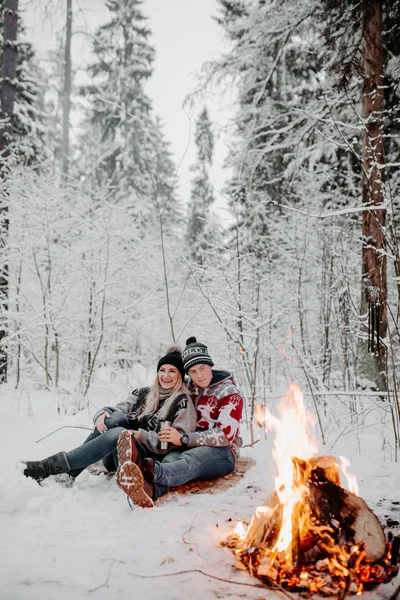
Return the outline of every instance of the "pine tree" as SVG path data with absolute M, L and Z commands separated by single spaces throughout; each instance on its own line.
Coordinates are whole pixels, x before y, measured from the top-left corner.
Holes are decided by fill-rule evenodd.
M 57 46 L 55 50 L 49 52 L 45 77 L 46 84 L 45 105 L 47 115 L 46 130 L 46 140 L 48 149 L 48 153 L 53 165 L 61 171 L 62 167 L 63 120 L 62 101 L 62 94 L 61 92 L 63 85 L 62 53 L 63 54 L 62 40 L 57 40 Z
M 306 147 L 318 142 L 313 124 L 303 109 L 319 92 L 318 74 L 323 68 L 315 48 L 315 28 L 311 19 L 312 12 L 308 3 L 303 5 L 287 0 L 282 3 L 272 3 L 222 0 L 218 20 L 232 46 L 231 52 L 219 62 L 224 74 L 229 74 L 238 84 L 237 132 L 227 163 L 234 173 L 228 189 L 241 223 L 246 221 L 249 234 L 248 242 L 257 252 L 260 257 L 267 254 L 270 237 L 270 225 L 279 203 L 294 204 L 298 202 L 298 181 L 302 176 L 302 170 L 312 158 Z
M 144 85 L 151 75 L 154 56 L 154 50 L 149 41 L 150 31 L 146 19 L 142 13 L 140 0 L 108 0 L 107 6 L 111 14 L 111 20 L 99 29 L 95 36 L 93 50 L 95 60 L 88 70 L 94 82 L 83 90 L 90 105 L 90 122 L 104 148 L 102 160 L 97 166 L 97 176 L 99 183 L 104 183 L 112 189 L 116 199 L 129 193 L 134 197 L 136 204 L 142 196 L 148 198 L 152 192 L 152 184 L 149 172 L 153 141 L 152 136 L 154 125 L 150 100 L 144 90 Z M 140 209 L 145 210 L 143 204 Z
M 10 133 L 13 153 L 18 163 L 31 164 L 39 163 L 47 154 L 45 146 L 46 133 L 46 120 L 44 104 L 45 84 L 45 73 L 38 63 L 31 43 L 26 40 L 24 25 L 19 14 L 18 23 L 17 57 L 15 81 L 15 102 Z M 2 61 L 0 61 L 0 67 L 2 70 Z M 0 41 L 3 45 L 3 37 Z
M 2 253 L 0 268 L 0 381 L 6 381 L 8 361 L 6 346 L 8 331 L 8 321 L 9 265 L 7 256 L 9 224 L 9 202 L 7 182 L 12 165 L 27 165 L 38 164 L 45 154 L 44 133 L 45 134 L 43 88 L 38 82 L 43 81 L 43 74 L 37 66 L 32 46 L 24 40 L 24 30 L 18 10 L 18 0 L 8 0 L 2 4 L 2 11 L 0 19 L 0 43 L 2 50 L 0 57 L 1 122 L 0 141 L 1 167 L 0 165 L 1 176 L 4 184 L 2 200 L 0 204 L 0 246 Z
M 212 164 L 214 145 L 214 138 L 207 109 L 204 108 L 197 119 L 196 126 L 195 139 L 197 155 L 197 160 L 190 170 L 194 173 L 192 184 L 189 209 L 187 238 L 190 249 L 190 253 L 192 260 L 200 264 L 204 263 L 204 255 L 210 247 L 210 243 L 212 234 L 210 228 L 209 220 L 210 214 L 210 208 L 214 200 L 213 190 L 210 181 L 210 171 Z
M 399 107 L 398 86 L 399 82 L 398 67 L 400 52 L 399 35 L 400 31 L 399 2 L 383 2 L 379 0 L 365 0 L 358 2 L 351 0 L 325 1 L 327 22 L 326 35 L 327 55 L 331 69 L 337 74 L 340 87 L 347 89 L 352 81 L 357 81 L 361 102 L 361 136 L 359 170 L 361 174 L 361 198 L 365 208 L 362 219 L 362 275 L 361 314 L 368 314 L 367 340 L 360 342 L 360 372 L 374 380 L 378 389 L 386 389 L 387 357 L 386 337 L 388 328 L 387 247 L 391 245 L 391 253 L 396 256 L 397 235 L 393 241 L 388 234 L 386 205 L 392 201 L 390 190 L 396 191 L 396 175 L 392 184 L 386 184 L 390 174 L 390 164 L 396 164 L 400 157 L 398 145 L 395 141 L 398 128 Z M 394 265 L 398 271 L 398 257 Z
M 86 109 L 78 151 L 71 169 L 75 170 L 92 200 L 88 218 L 92 224 L 95 236 L 104 214 L 123 214 L 125 228 L 123 237 L 115 229 L 115 220 L 107 222 L 107 233 L 113 241 L 112 261 L 125 264 L 128 272 L 125 298 L 113 299 L 114 308 L 118 303 L 134 302 L 139 288 L 143 294 L 150 289 L 163 304 L 162 294 L 165 293 L 168 315 L 172 324 L 169 302 L 170 294 L 175 294 L 169 279 L 177 274 L 169 269 L 182 229 L 182 210 L 176 194 L 176 170 L 172 160 L 169 146 L 164 137 L 161 123 L 154 113 L 145 85 L 151 76 L 154 57 L 154 50 L 150 42 L 150 30 L 142 11 L 142 2 L 135 0 L 109 0 L 110 20 L 95 33 L 93 49 L 94 59 L 88 70 L 92 77 L 91 83 L 83 88 Z M 130 345 L 131 333 L 121 335 L 122 323 L 117 322 L 112 330 L 118 332 L 118 350 L 125 351 Z M 129 318 L 130 331 L 141 332 L 143 317 L 138 307 Z M 118 321 L 127 320 L 123 311 L 118 317 Z M 96 270 L 90 276 L 97 286 Z M 98 331 L 103 326 L 96 323 Z
M 351 96 L 347 98 L 332 87 L 333 76 L 326 73 L 321 47 L 322 32 L 325 24 L 317 18 L 319 5 L 312 0 L 303 3 L 287 0 L 278 3 L 242 0 L 222 0 L 219 21 L 230 42 L 230 52 L 221 58 L 215 72 L 236 82 L 238 91 L 236 129 L 227 161 L 232 173 L 228 189 L 236 226 L 231 231 L 237 249 L 238 275 L 237 297 L 241 299 L 241 307 L 247 307 L 248 282 L 245 277 L 252 272 L 252 286 L 268 280 L 271 288 L 259 287 L 258 314 L 269 314 L 277 335 L 285 338 L 288 326 L 295 328 L 294 345 L 309 364 L 313 365 L 323 381 L 328 381 L 330 369 L 341 369 L 342 356 L 333 349 L 341 344 L 332 325 L 332 309 L 333 281 L 342 276 L 343 261 L 337 261 L 339 241 L 334 235 L 340 228 L 331 226 L 332 222 L 314 220 L 314 215 L 326 210 L 356 203 L 357 164 L 350 144 L 346 144 L 342 138 L 354 134 L 354 109 Z M 243 336 L 249 336 L 248 344 L 260 334 L 258 352 L 273 363 L 277 360 L 267 339 L 253 325 L 243 309 Z M 347 234 L 351 240 L 354 224 L 350 219 Z M 351 276 L 348 271 L 345 276 L 353 278 L 356 272 L 350 259 Z M 336 127 L 335 120 L 339 113 L 342 129 Z M 344 251 L 346 256 L 354 251 L 350 245 Z M 331 350 L 335 360 L 329 359 Z
M 395 198 L 399 185 L 398 164 L 399 150 L 396 134 L 398 126 L 398 27 L 399 3 L 343 0 L 295 2 L 291 0 L 275 3 L 245 0 L 219 0 L 222 10 L 218 20 L 231 43 L 231 52 L 221 59 L 216 72 L 233 78 L 238 86 L 237 128 L 228 161 L 233 172 L 229 189 L 241 234 L 242 250 L 258 255 L 260 269 L 282 272 L 282 281 L 288 281 L 289 264 L 299 288 L 291 288 L 298 301 L 298 323 L 303 354 L 322 367 L 321 380 L 329 381 L 330 352 L 339 340 L 335 331 L 349 331 L 340 322 L 344 296 L 348 303 L 357 302 L 359 290 L 355 284 L 361 259 L 358 213 L 332 220 L 316 220 L 313 215 L 342 208 L 351 209 L 367 199 L 368 203 L 387 201 L 388 187 L 383 183 L 388 170 L 392 171 L 391 190 Z M 363 272 L 375 273 L 379 282 L 371 287 L 381 289 L 385 297 L 384 273 L 386 256 L 381 241 L 387 233 L 380 210 L 378 219 L 374 208 L 369 213 L 376 227 L 364 230 L 364 258 L 374 256 L 375 267 L 368 266 Z M 385 334 L 385 298 L 378 311 L 370 311 L 376 341 L 378 327 L 382 338 Z M 375 11 L 378 5 L 383 9 L 382 46 L 371 29 L 371 23 L 380 24 Z M 321 299 L 319 323 L 319 344 L 306 332 L 315 326 L 316 298 Z M 379 85 L 374 80 L 386 60 L 385 73 Z M 336 299 L 335 283 L 338 279 L 344 283 Z M 341 343 L 347 355 L 344 361 L 348 370 L 348 343 Z M 353 341 L 357 339 L 357 324 L 353 323 Z M 362 84 L 371 86 L 368 93 L 362 93 Z M 363 116 L 359 118 L 361 99 L 364 107 Z M 328 49 L 323 47 L 324 33 L 328 42 Z M 332 327 L 332 318 L 338 319 L 336 329 Z M 378 48 L 390 50 L 385 57 Z M 320 265 L 322 276 L 315 275 Z M 367 109 L 368 101 L 376 106 Z M 362 195 L 361 178 L 364 182 Z
M 4 7 L 4 20 L 2 30 L 3 34 L 1 47 L 2 51 L 2 78 L 0 91 L 1 111 L 0 146 L 0 156 L 1 160 L 0 171 L 3 180 L 6 180 L 7 160 L 10 156 L 12 123 L 14 114 L 15 90 L 15 83 L 17 63 L 17 52 L 18 0 L 7 0 Z M 9 225 L 9 215 L 8 202 L 3 197 L 0 207 L 0 247 L 3 256 L 0 266 L 0 382 L 7 382 L 7 375 L 8 357 L 6 343 L 8 329 L 7 316 L 9 297 L 9 268 L 8 259 L 5 259 L 5 251 L 8 243 Z
M 70 137 L 70 120 L 71 100 L 72 78 L 71 44 L 72 34 L 72 19 L 73 15 L 72 6 L 72 0 L 67 0 L 66 23 L 66 30 L 64 52 L 64 66 L 63 97 L 63 127 L 62 150 L 62 173 L 67 176 L 69 171 Z

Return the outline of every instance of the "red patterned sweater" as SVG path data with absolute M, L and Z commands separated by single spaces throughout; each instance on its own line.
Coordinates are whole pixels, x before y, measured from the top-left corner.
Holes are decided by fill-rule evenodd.
M 242 440 L 239 435 L 239 428 L 243 410 L 243 399 L 236 386 L 232 375 L 225 371 L 213 370 L 213 378 L 211 384 L 205 389 L 196 387 L 193 382 L 189 383 L 188 388 L 197 411 L 197 425 L 196 432 L 188 434 L 189 439 L 188 448 L 199 446 L 229 446 L 234 454 L 235 458 L 239 458 L 239 449 L 242 444 Z

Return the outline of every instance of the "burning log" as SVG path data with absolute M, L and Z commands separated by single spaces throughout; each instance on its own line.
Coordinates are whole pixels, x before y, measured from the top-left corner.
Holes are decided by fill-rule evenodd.
M 333 456 L 329 455 L 321 455 L 323 456 L 313 457 L 308 461 L 310 465 L 312 470 L 319 468 L 321 469 L 326 479 L 337 485 L 340 485 L 340 478 L 339 467 L 337 459 Z
M 283 506 L 276 490 L 266 501 L 262 506 L 256 509 L 256 514 L 253 518 L 244 541 L 248 546 L 261 547 L 273 547 L 277 540 L 282 524 Z M 298 467 L 297 472 L 302 475 L 297 478 L 305 480 L 307 476 L 307 472 L 319 468 L 324 475 L 326 480 L 336 484 L 340 484 L 340 475 L 337 460 L 332 456 L 324 456 L 326 455 L 310 459 L 308 464 L 310 468 L 307 470 L 306 461 L 300 461 L 296 459 Z M 301 511 L 300 505 L 296 510 Z M 298 520 L 298 516 L 293 519 L 294 521 Z M 304 484 L 304 480 L 300 483 Z M 280 492 L 283 491 L 281 487 Z
M 326 523 L 321 521 L 319 526 L 315 528 L 314 521 L 315 523 L 313 504 L 308 490 L 308 486 L 312 476 L 316 472 L 320 473 L 324 481 L 330 482 L 334 485 L 340 486 L 340 477 L 338 464 L 336 458 L 328 455 L 317 457 L 312 457 L 308 462 L 297 458 L 292 458 L 294 469 L 293 484 L 294 488 L 302 489 L 303 493 L 300 499 L 293 508 L 292 515 L 292 526 L 291 559 L 292 564 L 299 567 L 304 563 L 311 560 L 316 560 L 323 555 L 317 541 L 325 532 Z
M 314 593 L 344 597 L 348 593 L 360 593 L 369 587 L 387 581 L 397 573 L 397 566 L 391 563 L 391 544 L 386 542 L 383 530 L 377 518 L 362 499 L 352 492 L 341 487 L 337 460 L 332 456 L 313 457 L 318 450 L 308 429 L 312 420 L 305 409 L 302 393 L 298 386 L 292 384 L 279 409 L 281 420 L 273 416 L 267 408 L 257 410 L 258 424 L 265 422 L 266 429 L 275 431 L 273 455 L 278 467 L 278 474 L 275 480 L 275 491 L 262 506 L 258 507 L 247 532 L 237 528 L 224 544 L 233 549 L 236 556 L 236 565 L 244 565 L 251 574 L 255 573 L 263 582 L 306 593 L 307 597 Z M 346 471 L 349 462 L 342 458 L 342 468 L 345 476 L 350 479 Z M 393 554 L 399 549 L 392 546 Z M 295 454 L 302 458 L 292 458 Z
M 377 561 L 386 554 L 386 542 L 384 533 L 378 519 L 363 500 L 351 492 L 340 487 L 340 478 L 337 461 L 334 457 L 322 456 L 305 461 L 296 458 L 292 459 L 295 467 L 294 486 L 302 486 L 306 489 L 304 498 L 295 504 L 292 513 L 292 532 L 291 563 L 297 566 L 310 561 L 319 559 L 332 553 L 332 549 L 337 545 L 364 543 L 366 556 L 369 561 Z M 283 507 L 279 497 L 279 493 L 275 491 L 261 507 L 257 508 L 244 541 L 245 545 L 271 549 L 276 544 L 282 524 Z
M 244 541 L 247 546 L 271 548 L 276 544 L 282 524 L 283 507 L 281 503 L 277 492 L 275 491 L 267 500 L 264 504 L 257 508 L 255 516 L 253 518 Z
M 391 561 L 391 565 L 397 565 L 397 564 L 399 560 L 400 540 L 400 536 L 395 536 L 393 539 L 392 544 Z
M 328 480 L 323 470 L 318 467 L 312 470 L 309 486 L 310 495 L 309 502 L 313 516 L 318 522 L 329 525 L 333 529 L 335 542 L 339 545 L 349 543 L 365 543 L 365 553 L 366 557 L 369 561 L 374 562 L 382 558 L 386 552 L 386 541 L 382 526 L 376 516 L 362 499 L 351 492 Z
M 326 595 L 337 595 L 344 590 L 356 593 L 373 582 L 386 581 L 398 571 L 390 565 L 390 557 L 383 530 L 378 519 L 363 500 L 351 492 L 340 487 L 339 465 L 334 457 L 320 456 L 306 461 L 293 457 L 293 490 L 301 490 L 291 509 L 291 536 L 289 547 L 284 550 L 279 548 L 285 508 L 282 501 L 285 491 L 282 486 L 270 496 L 262 506 L 258 507 L 247 532 L 241 540 L 239 535 L 228 540 L 227 545 L 234 548 L 237 558 L 260 578 L 292 589 L 305 590 L 309 593 L 319 592 Z

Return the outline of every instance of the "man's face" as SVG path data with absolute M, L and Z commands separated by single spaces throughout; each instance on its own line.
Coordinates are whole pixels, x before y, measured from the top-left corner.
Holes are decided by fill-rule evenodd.
M 188 370 L 188 374 L 190 378 L 197 387 L 204 388 L 208 387 L 212 379 L 213 374 L 211 366 L 206 364 L 197 364 L 192 367 Z

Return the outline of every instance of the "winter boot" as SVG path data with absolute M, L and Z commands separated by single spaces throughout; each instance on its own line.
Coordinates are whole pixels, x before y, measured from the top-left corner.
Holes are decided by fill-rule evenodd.
M 133 433 L 133 431 L 129 430 L 124 430 L 120 435 L 117 444 L 117 452 L 119 465 L 121 465 L 127 461 L 132 461 L 137 463 L 138 457 L 138 452 Z
M 139 466 L 145 480 L 151 482 L 153 481 L 154 473 L 154 460 L 151 458 L 146 458 L 138 443 L 137 443 L 132 431 L 126 429 L 119 437 L 117 447 L 118 461 L 120 466 L 126 462 L 129 461 L 133 462 Z
M 145 456 L 138 443 L 137 443 L 132 430 L 125 430 L 120 434 L 117 445 L 117 452 L 119 465 L 122 465 L 125 461 L 130 461 L 138 464 L 139 468 L 142 469 L 142 464 Z
M 24 475 L 34 479 L 39 482 L 51 475 L 54 475 L 62 473 L 70 473 L 71 469 L 65 452 L 61 452 L 40 461 L 29 461 L 25 463 L 26 467 L 24 470 Z
M 132 501 L 135 504 L 142 507 L 153 507 L 154 484 L 151 482 L 145 479 L 141 470 L 138 465 L 131 461 L 126 461 L 120 465 L 117 471 L 117 484 L 127 495 Z M 144 460 L 147 462 L 148 458 Z

